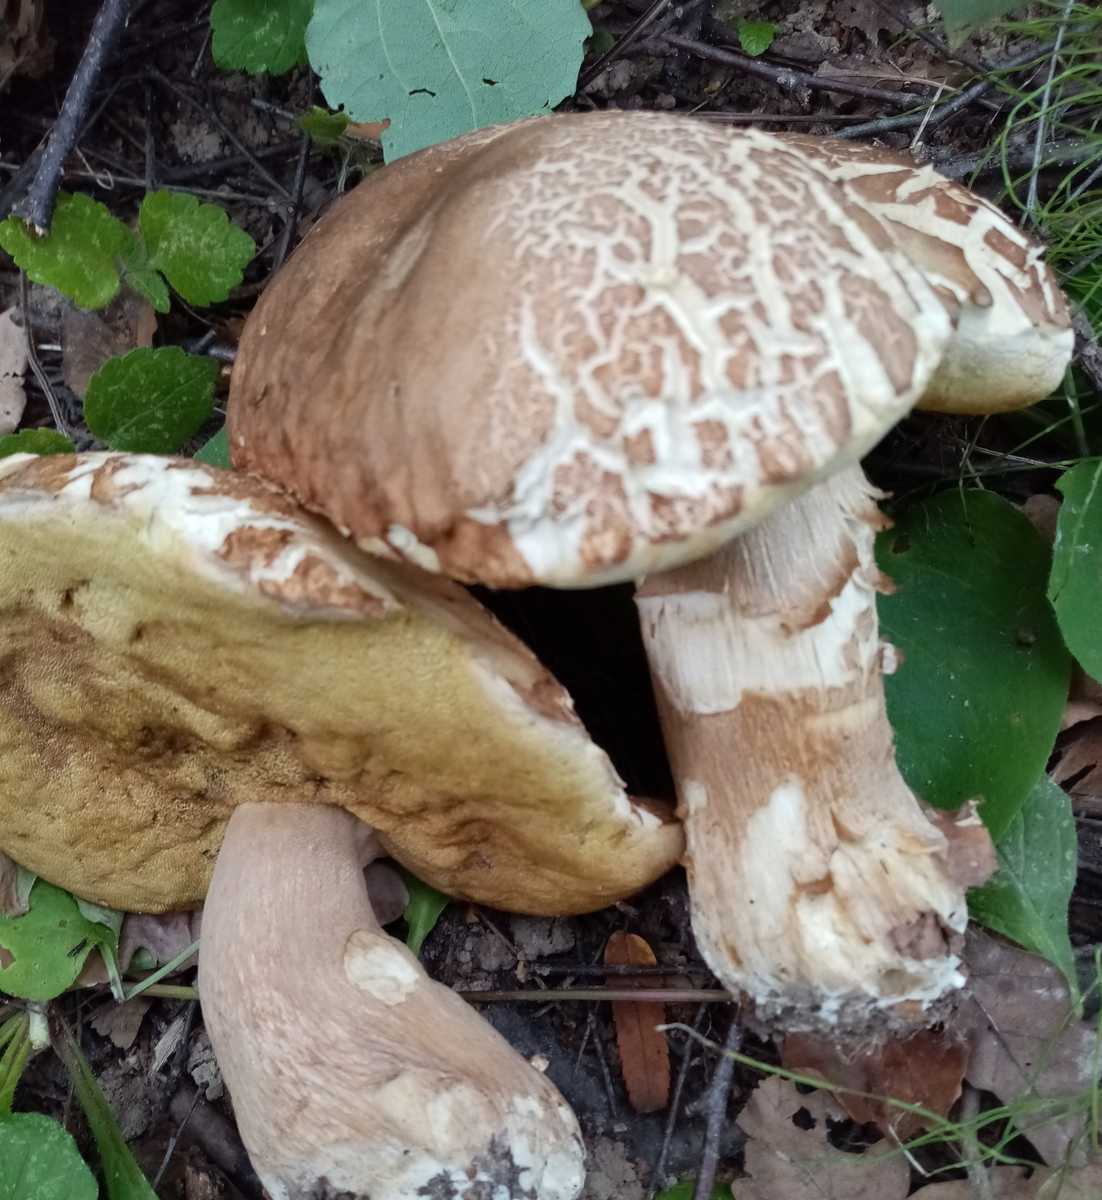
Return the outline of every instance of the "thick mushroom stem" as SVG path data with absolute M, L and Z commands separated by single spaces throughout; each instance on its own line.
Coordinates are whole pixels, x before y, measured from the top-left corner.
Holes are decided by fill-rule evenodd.
M 874 534 L 884 523 L 870 486 L 856 466 L 815 487 L 706 560 L 647 579 L 636 597 L 687 834 L 694 931 L 707 962 L 726 985 L 748 993 L 764 1016 L 783 1015 L 787 1026 L 863 1031 L 919 1020 L 931 1003 L 963 982 L 954 948 L 967 920 L 965 887 L 985 877 L 992 864 L 989 842 L 976 816 L 928 818 L 897 770 L 881 675 L 893 652 L 879 641 L 875 596 L 882 582 L 874 560 Z
M 582 1187 L 584 1152 L 574 1115 L 550 1082 L 523 1060 L 495 1031 L 449 989 L 430 980 L 413 954 L 379 927 L 367 897 L 356 838 L 363 825 L 342 809 L 315 805 L 252 804 L 237 808 L 229 823 L 205 907 L 200 954 L 200 991 L 205 1022 L 234 1103 L 238 1126 L 254 1167 L 273 1200 L 456 1198 L 475 1194 L 522 1200 L 572 1200 Z

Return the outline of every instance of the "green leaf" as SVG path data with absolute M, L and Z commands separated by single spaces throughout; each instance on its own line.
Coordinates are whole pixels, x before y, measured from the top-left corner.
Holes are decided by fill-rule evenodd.
M 777 28 L 772 22 L 742 20 L 738 23 L 737 30 L 740 47 L 749 56 L 756 57 L 766 52 L 772 44 L 776 36 Z
M 1048 592 L 1067 646 L 1089 675 L 1102 680 L 1102 459 L 1081 463 L 1064 474 L 1056 484 L 1064 498 L 1058 520 Z
M 951 43 L 955 45 L 962 41 L 969 31 L 981 25 L 990 23 L 1014 9 L 1024 7 L 1024 0 L 935 0 L 936 6 L 941 12 L 946 30 L 950 37 Z
M 298 128 L 306 133 L 316 145 L 325 148 L 330 148 L 337 145 L 341 136 L 350 122 L 349 116 L 343 112 L 334 112 L 318 106 L 312 106 L 307 112 L 296 119 L 295 123 Z
M 123 282 L 148 301 L 156 312 L 167 313 L 170 309 L 170 297 L 167 285 L 161 274 L 150 264 L 148 251 L 141 238 L 133 237 L 122 257 L 120 264 Z
M 65 1065 L 78 1100 L 94 1137 L 99 1154 L 108 1200 L 157 1200 L 156 1195 L 130 1152 L 112 1111 L 68 1027 L 62 1024 L 54 1043 L 54 1048 Z
M 0 1200 L 97 1200 L 98 1188 L 91 1172 L 82 1160 L 73 1137 L 55 1121 L 40 1113 L 20 1113 L 0 1118 Z
M 696 1184 L 695 1180 L 684 1180 L 657 1194 L 653 1200 L 693 1200 Z M 732 1190 L 727 1183 L 714 1185 L 711 1195 L 711 1200 L 733 1200 Z
M 61 193 L 58 198 L 49 233 L 43 238 L 34 237 L 23 222 L 11 216 L 0 223 L 0 245 L 33 281 L 54 287 L 83 308 L 97 309 L 106 306 L 115 296 L 119 287 L 118 260 L 124 255 L 133 236 L 127 227 L 113 216 L 105 206 L 87 195 Z
M 975 920 L 1049 960 L 1065 974 L 1074 995 L 1078 989 L 1074 955 L 1068 932 L 1068 904 L 1076 879 L 1078 863 L 1076 825 L 1069 796 L 1046 776 L 1042 777 L 997 842 L 999 870 L 984 886 L 969 892 L 969 910 Z
M 111 945 L 114 937 L 109 929 L 82 916 L 75 900 L 69 893 L 39 879 L 31 891 L 29 912 L 17 917 L 0 917 L 0 946 L 7 954 L 0 954 L 0 962 L 8 964 L 0 967 L 0 991 L 26 999 L 43 1001 L 55 998 L 73 985 L 90 951 L 99 945 Z
M 401 873 L 409 895 L 409 900 L 403 915 L 407 925 L 406 944 L 415 955 L 419 955 L 425 940 L 450 902 L 450 898 L 419 879 L 403 867 Z
M 0 437 L 0 457 L 23 453 L 43 455 L 74 453 L 75 447 L 68 437 L 55 430 L 47 428 L 24 429 L 16 433 Z
M 211 12 L 212 58 L 218 66 L 227 70 L 242 70 L 252 74 L 264 73 L 282 74 L 305 62 L 304 34 L 313 9 L 313 0 L 216 0 Z
M 159 190 L 147 195 L 140 206 L 139 224 L 148 254 L 149 265 L 163 272 L 172 287 L 190 304 L 205 305 L 226 300 L 232 288 L 241 283 L 244 269 L 256 253 L 255 243 L 247 233 L 231 222 L 225 211 L 216 205 L 200 203 L 196 196 Z
M 145 348 L 108 360 L 89 380 L 85 401 L 85 418 L 91 432 L 114 450 L 167 454 L 173 453 L 210 418 L 219 366 L 214 359 L 189 355 L 177 347 Z
M 13 1097 L 30 1053 L 29 1018 L 26 1012 L 18 1012 L 0 1024 L 0 1106 L 0 1119 L 11 1113 Z
M 194 458 L 209 465 L 225 469 L 232 469 L 227 429 L 225 425 L 216 433 L 195 453 Z
M 575 88 L 585 40 L 592 28 L 579 0 L 540 0 L 536 3 L 513 0 L 377 0 L 369 5 L 356 0 L 318 0 L 305 37 L 309 57 L 330 107 L 343 107 L 353 121 L 391 121 L 381 140 L 387 161 L 480 127 L 549 111 Z
M 884 636 L 903 651 L 901 669 L 885 679 L 888 711 L 896 736 L 898 761 L 905 778 L 921 799 L 940 808 L 955 809 L 971 798 L 983 797 L 982 816 L 996 840 L 1003 833 L 1039 778 L 1056 739 L 1067 690 L 1071 663 L 1045 595 L 1050 556 L 1048 546 L 1019 511 L 988 491 L 952 491 L 907 509 L 878 541 L 878 565 L 896 583 L 896 594 L 879 598 L 879 610 Z

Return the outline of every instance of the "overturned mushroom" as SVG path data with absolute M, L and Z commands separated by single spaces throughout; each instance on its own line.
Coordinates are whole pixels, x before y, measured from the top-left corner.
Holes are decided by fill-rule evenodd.
M 966 924 L 965 888 L 990 869 L 989 844 L 975 817 L 930 820 L 897 772 L 884 708 L 876 611 L 875 498 L 855 464 L 886 430 L 923 398 L 929 399 L 964 327 L 940 280 L 920 261 L 814 143 L 652 114 L 603 113 L 561 117 L 481 132 L 403 159 L 362 184 L 319 223 L 262 298 L 246 327 L 233 377 L 229 425 L 235 462 L 279 482 L 374 552 L 489 586 L 586 586 L 633 579 L 687 832 L 694 929 L 713 970 L 787 1023 L 863 1030 L 927 1018 L 936 999 L 962 983 L 954 941 Z M 326 396 L 324 420 L 306 398 Z
M 0 460 L 0 849 L 43 876 L 97 902 L 145 912 L 196 905 L 219 858 L 204 918 L 199 975 L 206 1019 L 257 1171 L 275 1200 L 342 1194 L 459 1196 L 476 1182 L 495 1195 L 568 1199 L 580 1188 L 582 1153 L 575 1121 L 554 1088 L 381 931 L 372 914 L 362 875 L 362 838 L 370 825 L 393 854 L 457 893 L 541 913 L 593 908 L 638 888 L 665 870 L 681 849 L 680 828 L 628 799 L 605 755 L 587 737 L 564 691 L 524 647 L 455 584 L 365 556 L 286 497 L 258 481 L 184 461 L 112 453 Z

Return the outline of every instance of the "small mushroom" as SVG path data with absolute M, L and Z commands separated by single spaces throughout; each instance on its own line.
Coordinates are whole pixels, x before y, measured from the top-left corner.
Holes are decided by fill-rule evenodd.
M 266 292 L 246 326 L 233 376 L 229 422 L 235 463 L 277 481 L 374 552 L 492 587 L 581 587 L 637 579 L 640 617 L 686 829 L 694 930 L 713 971 L 788 1025 L 867 1031 L 932 1019 L 938 999 L 962 983 L 955 943 L 968 920 L 964 889 L 991 868 L 990 845 L 974 814 L 931 820 L 898 773 L 883 701 L 882 673 L 894 660 L 877 635 L 876 497 L 855 464 L 898 419 L 981 360 L 949 267 L 939 273 L 910 247 L 892 206 L 865 204 L 870 159 L 857 172 L 829 142 L 726 129 L 669 115 L 609 113 L 558 117 L 480 132 L 406 158 L 369 178 L 321 220 Z M 977 202 L 978 222 L 944 251 L 986 265 L 982 245 L 1023 242 L 1006 220 Z M 1062 318 L 1049 276 L 1040 275 L 1055 326 Z M 326 396 L 325 421 L 305 398 Z M 1025 276 L 1041 273 L 1031 248 Z
M 372 828 L 388 851 L 456 893 L 541 913 L 599 907 L 661 875 L 681 851 L 680 827 L 627 798 L 605 754 L 590 741 L 559 684 L 460 587 L 411 568 L 367 557 L 268 484 L 189 461 L 119 454 L 0 459 L 0 849 L 46 878 L 100 903 L 142 912 L 191 907 L 203 898 L 217 856 L 200 942 L 200 987 L 208 1029 L 234 1098 L 243 1139 L 273 1200 L 303 1200 L 320 1195 L 459 1196 L 477 1184 L 487 1195 L 570 1200 L 582 1183 L 582 1151 L 576 1123 L 554 1088 L 378 927 L 361 874 Z

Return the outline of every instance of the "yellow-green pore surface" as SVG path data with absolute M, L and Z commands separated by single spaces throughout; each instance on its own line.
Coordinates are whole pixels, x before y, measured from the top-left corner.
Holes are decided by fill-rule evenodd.
M 643 886 L 675 861 L 682 845 L 679 828 L 628 800 L 606 756 L 587 738 L 562 689 L 528 652 L 457 586 L 370 559 L 262 483 L 181 460 L 93 454 L 47 458 L 15 457 L 0 463 L 0 849 L 27 867 L 89 899 L 126 909 L 156 911 L 200 903 L 233 806 L 246 802 L 313 801 L 344 806 L 380 830 L 389 849 L 429 881 L 458 895 L 521 911 L 561 912 L 591 910 Z

